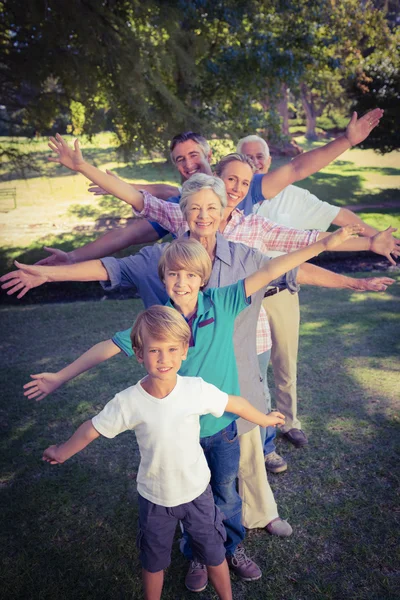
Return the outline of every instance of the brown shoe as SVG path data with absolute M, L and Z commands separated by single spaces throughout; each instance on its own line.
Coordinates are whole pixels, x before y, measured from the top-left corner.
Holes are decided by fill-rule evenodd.
M 297 448 L 299 448 L 307 445 L 308 444 L 308 440 L 306 436 L 302 430 L 296 428 L 292 428 L 287 432 L 282 435 L 289 441 Z
M 234 554 L 230 556 L 227 556 L 227 560 L 229 568 L 236 574 L 238 578 L 244 581 L 254 581 L 260 579 L 262 575 L 260 568 L 256 564 L 256 563 L 246 556 L 243 546 L 239 545 L 236 549 Z
M 207 586 L 208 582 L 208 575 L 206 565 L 200 563 L 192 559 L 185 580 L 185 585 L 189 591 L 196 592 L 200 592 L 204 590 Z

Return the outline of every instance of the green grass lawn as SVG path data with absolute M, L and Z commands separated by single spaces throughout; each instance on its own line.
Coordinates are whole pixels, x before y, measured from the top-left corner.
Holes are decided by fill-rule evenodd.
M 399 417 L 398 410 L 400 326 L 398 316 L 399 288 L 397 284 L 384 294 L 357 294 L 345 291 L 304 288 L 301 293 L 302 321 L 299 373 L 299 412 L 311 445 L 298 451 L 281 439 L 277 447 L 290 463 L 287 473 L 270 477 L 282 518 L 287 518 L 295 530 L 292 538 L 278 539 L 260 531 L 249 532 L 245 548 L 263 569 L 263 579 L 250 584 L 232 580 L 235 599 L 330 600 L 388 600 L 398 598 L 400 566 L 399 555 Z M 51 466 L 41 461 L 41 452 L 49 445 L 66 439 L 80 423 L 98 411 L 115 392 L 137 381 L 143 372 L 134 359 L 119 356 L 65 386 L 38 404 L 23 397 L 21 388 L 31 373 L 58 370 L 87 348 L 130 324 L 142 304 L 138 300 L 61 304 L 8 306 L 0 309 L 3 392 L 1 402 L 1 540 L 2 554 L 1 583 L 4 599 L 67 600 L 141 598 L 140 569 L 135 542 L 137 510 L 135 489 L 138 455 L 134 434 L 125 433 L 114 440 L 99 439 L 63 466 Z M 175 544 L 172 564 L 167 573 L 163 598 L 170 600 L 194 597 L 183 586 L 186 565 Z M 198 595 L 200 599 L 216 598 L 210 590 Z

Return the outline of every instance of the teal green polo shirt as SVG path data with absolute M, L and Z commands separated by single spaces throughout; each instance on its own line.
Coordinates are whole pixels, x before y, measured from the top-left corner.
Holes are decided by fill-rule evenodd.
M 240 280 L 235 284 L 220 288 L 211 288 L 204 292 L 199 292 L 197 310 L 194 316 L 190 321 L 192 336 L 187 358 L 182 364 L 179 374 L 183 376 L 194 376 L 201 377 L 207 382 L 213 384 L 221 390 L 231 395 L 240 395 L 238 374 L 233 344 L 234 323 L 236 316 L 250 304 L 251 300 L 245 296 L 244 280 Z M 209 414 L 200 418 L 201 429 L 199 437 L 208 437 L 223 429 L 238 417 L 232 413 L 226 412 L 219 419 Z M 112 340 L 128 357 L 133 355 L 130 337 L 130 329 L 115 334 Z M 172 303 L 168 301 L 166 305 L 173 307 Z

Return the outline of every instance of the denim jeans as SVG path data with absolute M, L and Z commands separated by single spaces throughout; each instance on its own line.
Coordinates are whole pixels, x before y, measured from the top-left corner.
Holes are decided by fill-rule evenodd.
M 222 430 L 211 436 L 199 439 L 211 472 L 211 486 L 215 503 L 223 514 L 223 521 L 227 534 L 227 538 L 225 543 L 226 555 L 230 556 L 234 553 L 238 544 L 242 542 L 245 536 L 245 530 L 242 524 L 242 502 L 236 488 L 236 480 L 238 472 L 240 455 L 239 441 L 237 432 L 236 421 L 232 423 Z M 185 557 L 191 560 L 193 557 L 190 545 L 190 537 L 185 531 L 180 547 Z
M 267 376 L 267 372 L 271 354 L 271 350 L 259 355 L 258 355 L 260 374 L 263 380 L 264 394 L 267 404 L 267 409 L 271 411 L 271 397 L 268 384 Z M 261 428 L 260 426 L 261 435 L 263 443 L 264 456 L 273 452 L 277 449 L 274 442 L 276 435 L 276 427 L 271 427 Z

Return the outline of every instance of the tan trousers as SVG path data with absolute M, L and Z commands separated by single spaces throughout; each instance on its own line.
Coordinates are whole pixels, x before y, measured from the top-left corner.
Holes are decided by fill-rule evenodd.
M 250 431 L 239 436 L 240 450 L 240 458 L 238 478 L 239 488 L 239 494 L 242 500 L 242 524 L 249 529 L 264 527 L 274 519 L 279 516 L 277 507 L 272 490 L 268 481 L 260 432 L 260 428 L 257 426 Z
M 286 290 L 275 295 L 264 298 L 263 305 L 267 314 L 271 330 L 272 340 L 271 362 L 273 369 L 275 384 L 275 400 L 276 408 L 286 416 L 286 423 L 281 429 L 285 433 L 293 428 L 301 429 L 301 424 L 297 417 L 297 363 L 300 319 L 300 311 L 298 294 L 291 294 Z

